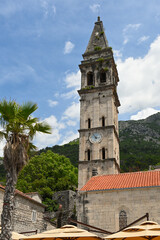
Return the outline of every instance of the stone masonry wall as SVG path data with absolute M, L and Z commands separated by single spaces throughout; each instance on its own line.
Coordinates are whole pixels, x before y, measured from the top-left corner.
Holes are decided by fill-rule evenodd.
M 38 230 L 38 232 L 42 232 L 42 231 L 46 230 L 46 224 L 43 218 L 44 211 L 45 209 L 43 206 L 39 205 L 33 201 L 29 201 L 29 200 L 24 198 L 19 195 L 18 194 L 15 198 L 15 202 L 14 219 L 14 231 L 20 232 L 24 232 L 29 231 Z M 33 219 L 33 214 L 35 214 L 35 219 Z
M 136 188 L 120 190 L 112 190 L 87 192 L 80 192 L 77 201 L 77 207 L 78 221 L 80 221 L 109 231 L 114 232 L 119 230 L 119 214 L 123 209 L 127 214 L 127 225 L 146 214 L 148 211 L 149 215 L 149 220 L 155 221 L 160 223 L 160 204 L 159 206 L 160 198 L 160 187 L 148 187 L 146 188 Z
M 52 199 L 56 201 L 59 205 L 59 210 L 58 210 L 56 215 L 57 219 L 57 227 L 60 227 L 64 225 L 68 224 L 68 220 L 69 218 L 73 218 L 75 214 L 76 198 L 76 193 L 74 191 L 70 190 L 66 190 L 64 191 L 60 191 L 53 194 L 53 198 Z
M 16 194 L 15 197 L 15 206 L 13 216 L 13 230 L 20 233 L 21 232 L 25 232 L 38 230 L 38 232 L 41 232 L 46 230 L 47 229 L 47 225 L 48 223 L 44 220 L 44 216 L 45 206 L 42 205 L 32 200 L 26 198 L 18 194 Z M 3 190 L 0 190 L 0 215 L 2 212 L 3 203 L 3 199 L 4 191 Z M 0 221 L 1 223 L 1 219 L 0 217 Z M 35 217 L 34 219 L 32 218 Z M 33 215 L 34 213 L 34 217 Z

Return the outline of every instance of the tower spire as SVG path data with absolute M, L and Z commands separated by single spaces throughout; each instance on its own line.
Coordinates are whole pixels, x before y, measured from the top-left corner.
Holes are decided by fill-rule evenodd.
M 95 22 L 94 28 L 91 35 L 87 48 L 85 52 L 85 54 L 93 51 L 97 48 L 101 49 L 102 50 L 106 48 L 107 47 L 109 47 L 108 43 L 104 30 L 103 23 L 100 19 L 100 15 L 99 17 L 98 15 L 97 22 Z

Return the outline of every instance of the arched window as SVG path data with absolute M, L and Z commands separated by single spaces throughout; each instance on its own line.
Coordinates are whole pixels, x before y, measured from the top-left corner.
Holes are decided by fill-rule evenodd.
M 91 128 L 91 120 L 92 119 L 88 118 L 88 128 Z
M 90 149 L 88 149 L 87 152 L 87 158 L 89 162 L 91 160 L 91 156 Z
M 100 73 L 100 82 L 102 83 L 106 82 L 106 72 L 102 69 Z
M 120 230 L 126 227 L 127 225 L 127 214 L 123 209 L 121 212 L 120 210 L 119 217 L 119 228 Z
M 102 120 L 102 127 L 106 126 L 105 125 L 105 117 L 103 115 Z
M 93 85 L 93 73 L 92 72 L 88 72 L 87 75 L 87 84 L 88 86 Z
M 105 157 L 105 148 L 102 148 L 102 158 L 104 161 Z

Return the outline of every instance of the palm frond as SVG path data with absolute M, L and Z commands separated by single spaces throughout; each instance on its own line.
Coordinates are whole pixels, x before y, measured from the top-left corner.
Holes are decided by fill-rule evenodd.
M 28 127 L 33 124 L 36 124 L 38 122 L 38 118 L 29 118 L 26 122 L 26 124 Z
M 14 101 L 9 101 L 7 102 L 4 98 L 4 100 L 0 102 L 0 106 L 1 122 L 3 118 L 3 123 L 8 122 L 9 122 L 15 118 L 17 112 L 18 106 L 18 104 L 13 100 Z
M 28 103 L 24 103 L 19 110 L 20 110 L 18 114 L 18 117 L 22 119 L 27 120 L 30 115 L 36 110 L 37 110 L 38 107 L 37 104 L 30 102 L 26 102 Z
M 45 122 L 40 122 L 42 123 L 36 123 L 35 126 L 30 129 L 29 135 L 32 140 L 33 138 L 37 131 L 38 132 L 50 134 L 52 133 L 52 129 L 50 125 L 49 124 Z

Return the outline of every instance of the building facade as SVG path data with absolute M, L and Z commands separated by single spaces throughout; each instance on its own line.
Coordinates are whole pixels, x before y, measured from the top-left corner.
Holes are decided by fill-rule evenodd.
M 160 223 L 160 208 L 159 204 L 160 198 L 160 171 L 145 171 L 143 172 L 127 173 L 123 173 L 111 175 L 96 176 L 91 178 L 81 189 L 77 198 L 78 218 L 79 221 L 111 232 L 115 232 L 128 225 L 145 215 L 147 212 L 149 215 L 149 219 L 156 222 Z M 143 219 L 143 221 L 147 219 Z
M 37 196 L 35 193 L 33 194 L 34 198 L 32 198 L 21 192 L 17 190 L 15 192 L 14 206 L 13 217 L 13 231 L 21 233 L 22 232 L 27 232 L 34 231 L 41 232 L 51 228 L 55 228 L 48 222 L 50 221 L 45 220 L 45 210 L 46 206 L 40 202 L 40 199 L 37 193 Z M 0 214 L 2 213 L 4 192 L 5 188 L 1 185 L 0 186 Z

